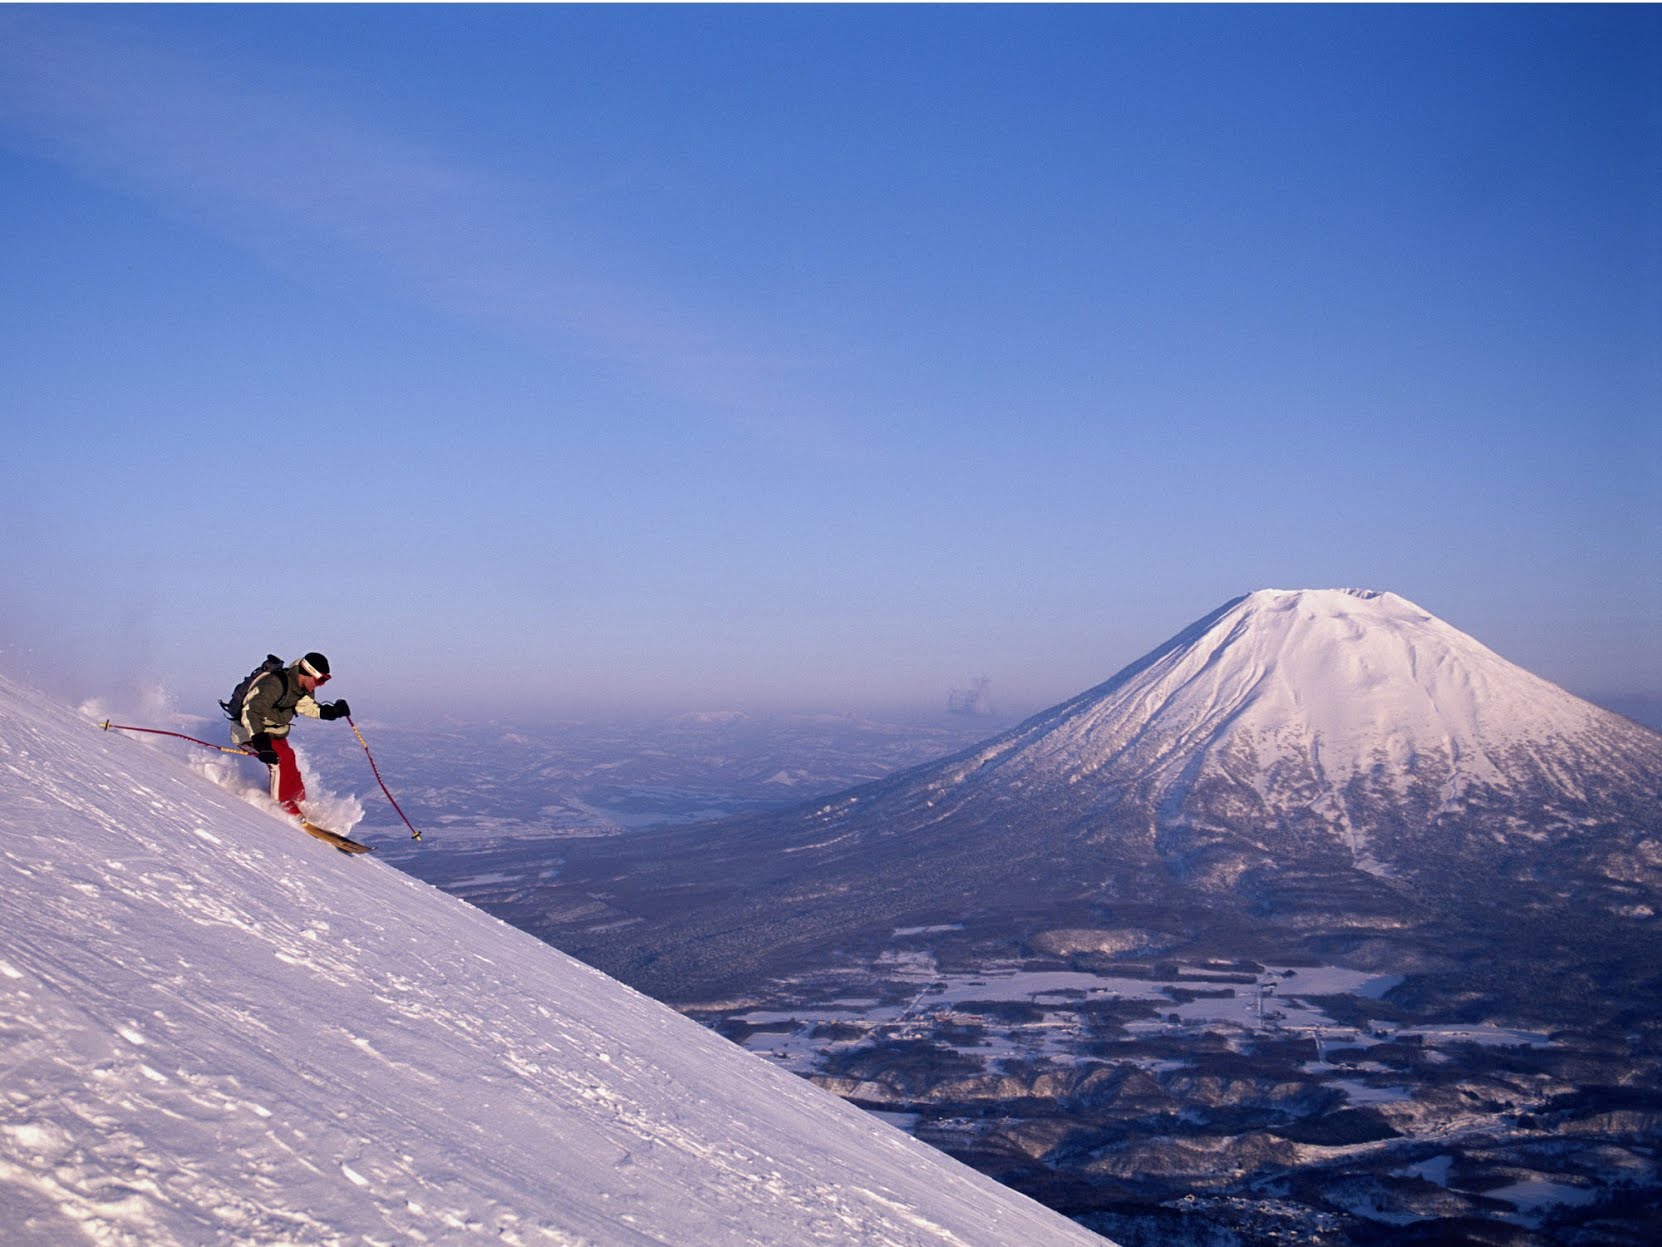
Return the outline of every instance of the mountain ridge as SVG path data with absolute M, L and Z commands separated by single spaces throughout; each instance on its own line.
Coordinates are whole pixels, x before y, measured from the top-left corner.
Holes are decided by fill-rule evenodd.
M 1054 782 L 1061 771 L 1070 787 L 1117 766 L 1099 799 L 1108 804 L 1138 789 L 1167 822 L 1180 819 L 1190 790 L 1208 771 L 1225 773 L 1272 805 L 1270 789 L 1290 787 L 1289 802 L 1308 808 L 1321 803 L 1341 828 L 1351 824 L 1342 787 L 1359 777 L 1385 771 L 1402 797 L 1411 770 L 1429 768 L 1438 774 L 1445 809 L 1469 788 L 1507 782 L 1507 760 L 1558 780 L 1559 794 L 1577 801 L 1586 795 L 1553 755 L 1569 749 L 1581 770 L 1599 771 L 1610 752 L 1626 755 L 1643 750 L 1630 742 L 1656 734 L 1572 695 L 1515 665 L 1396 594 L 1365 590 L 1262 590 L 1227 603 L 1102 684 L 963 754 L 964 767 L 948 767 L 939 784 L 963 783 L 988 766 L 1025 768 L 1022 783 Z
M 1175 913 L 1204 900 L 1222 922 L 1244 917 L 1337 929 L 1457 920 L 1473 896 L 1549 905 L 1552 878 L 1602 913 L 1639 905 L 1662 878 L 1651 829 L 1662 822 L 1662 735 L 1584 701 L 1525 671 L 1401 596 L 1371 590 L 1263 590 L 1227 602 L 1099 685 L 967 750 L 782 812 L 562 848 L 559 884 L 480 897 L 561 945 L 656 993 L 687 1001 L 699 990 L 725 991 L 819 947 L 870 943 L 882 928 L 966 921 L 1023 940 L 1049 926 L 1125 925 L 1115 908 Z

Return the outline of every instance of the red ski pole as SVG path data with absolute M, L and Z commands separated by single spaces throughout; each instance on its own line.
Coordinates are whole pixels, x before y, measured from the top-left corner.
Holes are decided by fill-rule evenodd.
M 419 841 L 422 835 L 408 819 L 384 782 L 381 776 L 372 754 L 361 732 L 351 717 L 347 715 L 347 721 L 365 752 L 377 780 L 392 806 L 404 823 L 412 831 L 412 838 Z
M 101 725 L 103 731 L 116 730 L 166 736 L 184 740 L 197 745 L 227 753 L 252 756 L 251 751 L 244 748 L 224 746 L 176 732 L 129 725 L 117 725 L 106 719 Z

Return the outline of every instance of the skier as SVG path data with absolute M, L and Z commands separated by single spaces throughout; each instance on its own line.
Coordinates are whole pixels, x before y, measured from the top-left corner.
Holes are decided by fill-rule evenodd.
M 231 743 L 249 750 L 270 768 L 272 797 L 288 814 L 301 817 L 300 803 L 307 795 L 293 750 L 286 738 L 296 713 L 329 721 L 350 715 L 348 703 L 343 699 L 321 704 L 314 698 L 318 689 L 331 678 L 327 657 L 314 651 L 284 668 L 273 663 L 255 673 L 246 687 L 239 713 L 230 727 Z

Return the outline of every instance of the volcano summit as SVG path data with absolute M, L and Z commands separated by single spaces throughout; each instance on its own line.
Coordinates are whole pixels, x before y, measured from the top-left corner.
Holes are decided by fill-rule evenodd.
M 1350 851 L 1357 867 L 1375 868 L 1370 834 L 1392 823 L 1420 830 L 1456 823 L 1473 808 L 1527 793 L 1534 808 L 1526 820 L 1534 831 L 1566 830 L 1588 817 L 1588 790 L 1656 784 L 1657 742 L 1618 718 L 1527 673 L 1397 595 L 1351 590 L 1284 592 L 1270 590 L 1234 601 L 1105 684 L 1031 721 L 948 770 L 949 784 L 980 780 L 1033 789 L 1066 784 L 1099 808 L 1131 805 L 1169 839 L 1234 828 L 1323 830 Z

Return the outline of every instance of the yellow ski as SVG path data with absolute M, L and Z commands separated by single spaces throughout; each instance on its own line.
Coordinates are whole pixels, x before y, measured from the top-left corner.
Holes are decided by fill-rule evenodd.
M 334 832 L 317 826 L 301 818 L 300 827 L 309 834 L 333 846 L 343 853 L 360 854 L 372 851 L 372 846 L 366 845 Z

